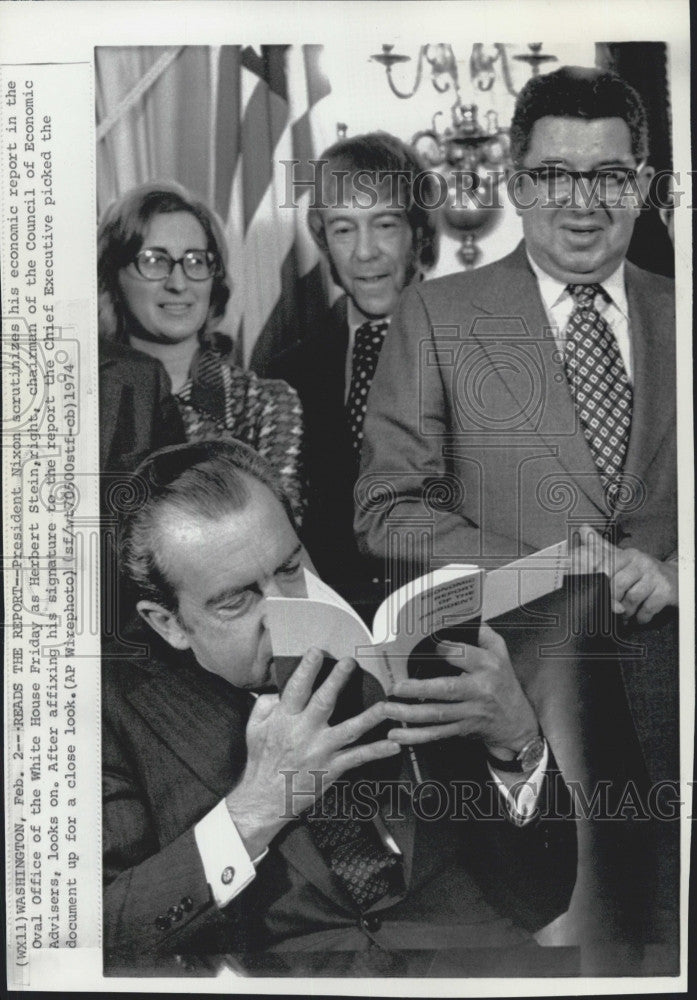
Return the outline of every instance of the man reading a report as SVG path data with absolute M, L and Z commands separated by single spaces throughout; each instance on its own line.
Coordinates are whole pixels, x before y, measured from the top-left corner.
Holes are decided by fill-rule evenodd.
M 622 665 L 632 710 L 652 779 L 677 778 L 677 652 L 674 640 L 678 599 L 674 288 L 671 280 L 638 269 L 624 258 L 651 179 L 646 115 L 638 94 L 619 76 L 593 69 L 566 67 L 530 80 L 519 95 L 509 134 L 517 175 L 508 187 L 522 221 L 524 239 L 511 255 L 488 266 L 410 287 L 402 295 L 383 346 L 368 402 L 361 470 L 362 494 L 379 498 L 356 509 L 358 543 L 374 558 L 398 550 L 398 537 L 431 528 L 431 553 L 439 563 L 468 557 L 491 567 L 577 535 L 587 567 L 608 573 L 617 623 L 638 652 L 636 662 Z M 371 493 L 370 484 L 380 482 L 384 489 Z
M 575 831 L 567 797 L 535 715 L 512 669 L 504 641 L 484 626 L 477 647 L 442 649 L 458 676 L 403 682 L 392 694 L 412 701 L 345 700 L 368 676 L 354 676 L 355 661 L 343 658 L 317 687 L 323 654 L 310 648 L 279 695 L 265 619 L 265 601 L 270 595 L 303 596 L 303 558 L 288 504 L 263 460 L 238 443 L 214 441 L 162 449 L 139 466 L 143 501 L 125 516 L 120 537 L 122 568 L 136 591 L 138 612 L 150 627 L 150 654 L 141 660 L 105 662 L 103 669 L 103 804 L 105 956 L 108 971 L 123 972 L 144 964 L 160 969 L 177 955 L 183 972 L 190 956 L 230 953 L 353 955 L 348 971 L 427 974 L 436 951 L 451 948 L 475 956 L 492 947 L 504 958 L 537 949 L 530 933 L 566 910 L 575 876 Z M 444 798 L 427 807 L 417 795 L 404 744 L 415 745 L 430 778 L 438 781 Z

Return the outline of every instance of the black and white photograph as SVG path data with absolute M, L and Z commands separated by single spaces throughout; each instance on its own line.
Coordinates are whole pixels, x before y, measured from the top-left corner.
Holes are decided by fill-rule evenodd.
M 541 995 L 685 990 L 694 690 L 693 649 L 689 139 L 685 133 L 689 67 L 685 4 L 670 2 L 675 24 L 590 16 L 581 32 L 579 4 L 513 6 L 488 1 L 430 5 L 360 3 L 237 3 L 79 4 L 92 19 L 59 67 L 1 53 L 5 495 L 9 687 L 12 733 L 6 743 L 15 865 L 8 897 L 8 955 L 15 988 L 63 988 L 223 992 L 319 992 Z M 51 89 L 57 79 L 76 100 L 75 126 Z

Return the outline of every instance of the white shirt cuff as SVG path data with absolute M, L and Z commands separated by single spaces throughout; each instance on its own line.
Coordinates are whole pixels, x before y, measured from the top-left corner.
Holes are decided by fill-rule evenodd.
M 218 907 L 222 908 L 229 904 L 255 877 L 255 867 L 266 855 L 268 849 L 252 862 L 227 808 L 225 800 L 221 800 L 216 806 L 197 823 L 194 830 L 196 842 L 203 866 L 206 878 Z
M 530 822 L 536 813 L 538 800 L 543 779 L 548 766 L 549 752 L 546 743 L 541 761 L 534 771 L 525 778 L 521 777 L 511 788 L 507 787 L 493 768 L 488 764 L 489 770 L 506 805 L 508 816 L 515 825 L 522 826 Z

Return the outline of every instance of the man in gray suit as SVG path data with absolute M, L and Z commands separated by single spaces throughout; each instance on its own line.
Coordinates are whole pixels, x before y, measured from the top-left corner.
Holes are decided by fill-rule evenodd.
M 677 778 L 677 553 L 674 292 L 671 280 L 639 270 L 624 259 L 651 176 L 645 111 L 636 92 L 615 75 L 568 67 L 531 81 L 520 94 L 511 128 L 512 153 L 520 172 L 512 190 L 523 225 L 524 240 L 509 257 L 473 272 L 450 276 L 408 289 L 402 297 L 382 351 L 368 405 L 359 492 L 371 501 L 359 504 L 356 523 L 359 543 L 372 555 L 408 550 L 409 534 L 423 539 L 415 560 L 424 563 L 467 557 L 493 566 L 579 533 L 590 566 L 608 571 L 617 621 L 638 654 L 624 673 L 631 706 L 653 779 Z M 594 400 L 593 378 L 604 390 Z
M 567 67 L 529 81 L 519 96 L 511 128 L 511 147 L 518 174 L 509 188 L 522 221 L 524 239 L 511 255 L 487 267 L 413 286 L 402 295 L 380 356 L 367 408 L 356 523 L 358 542 L 371 556 L 400 552 L 406 573 L 464 557 L 492 567 L 575 535 L 589 567 L 607 571 L 612 592 L 613 628 L 627 647 L 622 668 L 628 700 L 652 780 L 678 778 L 677 637 L 677 512 L 674 293 L 672 281 L 640 270 L 624 259 L 650 180 L 646 115 L 637 93 L 615 74 Z
M 566 68 L 531 81 L 521 94 L 511 128 L 512 152 L 520 173 L 513 190 L 525 237 L 511 256 L 482 269 L 418 285 L 405 291 L 383 348 L 368 406 L 362 474 L 387 480 L 395 502 L 363 507 L 357 513 L 357 533 L 367 552 L 382 555 L 388 523 L 423 514 L 424 485 L 444 475 L 455 493 L 432 510 L 434 557 L 469 557 L 501 562 L 566 538 L 569 528 L 586 523 L 611 539 L 599 545 L 603 556 L 614 556 L 613 596 L 625 614 L 643 622 L 677 601 L 676 532 L 674 313 L 673 283 L 633 267 L 624 259 L 639 210 L 637 195 L 646 195 L 650 179 L 645 115 L 637 94 L 618 77 L 589 70 Z M 583 399 L 575 401 L 566 343 L 574 314 L 613 334 L 614 365 L 631 398 L 622 454 L 605 469 L 587 425 L 595 419 Z M 583 286 L 595 297 L 586 311 L 573 298 Z

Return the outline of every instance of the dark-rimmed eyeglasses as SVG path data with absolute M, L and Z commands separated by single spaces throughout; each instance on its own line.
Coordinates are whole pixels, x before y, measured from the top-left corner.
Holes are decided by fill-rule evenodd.
M 146 248 L 140 251 L 133 260 L 136 269 L 143 278 L 149 281 L 160 281 L 169 277 L 177 264 L 181 265 L 184 275 L 192 281 L 205 281 L 220 273 L 220 262 L 218 256 L 211 251 L 203 250 L 187 250 L 182 257 L 175 259 L 165 251 Z
M 558 165 L 550 164 L 532 168 L 523 168 L 521 173 L 529 177 L 552 198 L 567 196 L 578 185 L 583 181 L 584 189 L 592 196 L 596 196 L 602 199 L 617 198 L 628 193 L 636 193 L 632 183 L 644 166 L 643 162 L 635 167 L 613 166 L 587 171 L 572 171 Z

